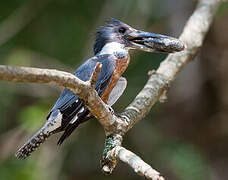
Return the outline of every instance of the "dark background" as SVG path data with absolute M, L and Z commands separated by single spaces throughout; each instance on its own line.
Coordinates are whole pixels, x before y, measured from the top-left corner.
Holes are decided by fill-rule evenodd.
M 228 7 L 228 3 L 223 3 L 217 13 L 214 23 L 207 36 L 203 48 L 194 61 L 187 65 L 183 72 L 179 74 L 177 79 L 172 85 L 168 94 L 168 101 L 164 104 L 156 104 L 149 115 L 129 132 L 124 139 L 124 146 L 138 154 L 147 162 L 162 173 L 169 180 L 223 180 L 228 179 L 228 92 Z M 31 67 L 52 68 L 72 72 L 85 60 L 93 55 L 92 48 L 96 30 L 100 26 L 111 17 L 117 18 L 139 29 L 147 31 L 166 34 L 175 37 L 179 36 L 188 17 L 192 14 L 197 1 L 183 0 L 81 0 L 11 0 L 5 1 L 1 0 L 0 5 L 0 64 Z M 46 116 L 62 90 L 58 87 L 41 84 L 28 84 L 4 82 L 0 82 L 0 180 L 40 180 L 107 179 L 111 180 L 142 179 L 133 172 L 127 165 L 120 163 L 112 175 L 108 177 L 103 175 L 100 171 L 99 161 L 103 152 L 104 132 L 98 122 L 94 119 L 80 126 L 66 142 L 61 147 L 55 146 L 59 135 L 52 137 L 36 152 L 29 158 L 23 161 L 17 160 L 14 156 L 14 152 L 37 130 L 44 124 Z M 142 52 L 132 52 L 131 64 L 124 75 L 128 80 L 128 86 L 125 92 L 114 108 L 118 113 L 125 108 L 134 98 L 148 79 L 147 72 L 158 67 L 165 55 Z

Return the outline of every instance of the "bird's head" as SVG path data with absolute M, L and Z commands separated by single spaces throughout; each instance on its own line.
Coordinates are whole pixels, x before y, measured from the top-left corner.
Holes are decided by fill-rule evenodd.
M 94 52 L 95 54 L 99 53 L 102 49 L 107 43 L 116 42 L 122 45 L 123 45 L 124 48 L 129 49 L 137 49 L 149 52 L 156 52 L 171 53 L 181 51 L 185 48 L 185 45 L 179 40 L 178 39 L 163 35 L 154 33 L 146 32 L 139 30 L 137 30 L 126 24 L 116 19 L 112 18 L 110 21 L 106 21 L 106 26 L 103 26 L 98 29 L 96 39 L 94 46 Z

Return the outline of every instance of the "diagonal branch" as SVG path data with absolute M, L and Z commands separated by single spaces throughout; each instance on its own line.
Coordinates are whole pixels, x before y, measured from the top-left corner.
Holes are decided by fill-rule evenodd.
M 222 0 L 200 0 L 196 9 L 193 14 L 189 19 L 185 27 L 183 32 L 179 38 L 187 45 L 184 51 L 179 53 L 171 54 L 162 62 L 156 72 L 153 73 L 144 87 L 130 105 L 126 108 L 122 114 L 122 116 L 129 118 L 129 124 L 128 129 L 132 128 L 136 123 L 145 117 L 150 110 L 153 105 L 166 93 L 167 89 L 173 80 L 174 81 L 179 72 L 182 70 L 187 63 L 193 60 L 200 48 L 212 22 L 214 16 L 218 7 Z
M 151 180 L 164 180 L 164 179 L 160 174 L 160 173 L 155 170 L 149 165 L 143 161 L 140 157 L 128 150 L 123 147 L 119 146 L 117 146 L 112 150 L 113 156 L 114 156 L 119 159 L 123 162 L 129 165 L 135 172 L 141 176 L 143 176 L 148 179 Z
M 100 98 L 97 93 L 92 86 L 100 70 L 98 70 L 102 67 L 98 64 L 96 67 L 91 79 L 91 81 L 86 82 L 82 81 L 70 73 L 65 72 L 56 70 L 46 69 L 33 68 L 21 67 L 16 67 L 0 65 L 0 80 L 10 81 L 17 82 L 42 83 L 46 83 L 64 87 L 70 89 L 74 93 L 81 99 L 82 99 L 94 116 L 98 118 L 99 121 L 105 129 L 109 128 L 111 123 L 115 117 L 113 116 L 108 107 Z
M 200 0 L 194 12 L 188 21 L 184 28 L 184 30 L 180 37 L 180 39 L 187 45 L 186 50 L 182 52 L 169 55 L 160 65 L 158 69 L 152 73 L 148 81 L 144 87 L 129 106 L 120 114 L 121 119 L 125 121 L 125 125 L 122 134 L 124 134 L 147 115 L 155 103 L 162 100 L 166 94 L 167 90 L 170 85 L 172 81 L 174 81 L 179 72 L 182 70 L 187 63 L 194 59 L 203 43 L 203 41 L 207 33 L 215 15 L 216 11 L 222 0 Z M 115 138 L 113 138 L 113 144 L 112 146 L 112 140 L 109 139 L 109 146 L 105 146 L 105 152 L 108 152 L 103 155 L 102 162 L 107 162 L 102 164 L 103 170 L 106 173 L 111 173 L 115 167 L 117 163 L 115 156 L 111 157 L 109 151 L 115 148 Z M 109 172 L 105 171 L 105 170 L 109 169 Z M 121 138 L 120 143 L 121 144 L 122 140 Z M 109 168 L 106 167 L 109 166 Z
M 98 76 L 101 70 L 102 66 L 103 65 L 99 62 L 98 62 L 95 67 L 94 70 L 94 72 L 93 72 L 91 77 L 89 81 L 91 86 L 94 88 L 95 88 L 95 85 L 98 78 Z

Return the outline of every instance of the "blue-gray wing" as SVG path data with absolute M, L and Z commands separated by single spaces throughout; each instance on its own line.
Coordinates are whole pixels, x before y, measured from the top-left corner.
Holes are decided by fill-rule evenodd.
M 75 129 L 79 124 L 87 120 L 92 116 L 88 117 L 89 113 L 90 113 L 86 106 L 84 106 L 81 100 L 75 95 L 70 91 L 68 89 L 64 89 L 64 90 L 58 99 L 47 118 L 48 120 L 42 128 L 30 139 L 20 148 L 16 154 L 17 158 L 25 158 L 29 155 L 42 143 L 52 134 L 56 133 L 60 131 L 64 131 L 63 135 L 59 138 L 58 144 L 61 144 Z M 115 60 L 113 56 L 109 55 L 103 55 L 101 56 L 96 56 L 88 60 L 78 68 L 74 74 L 75 76 L 84 81 L 89 80 L 93 72 L 97 62 L 99 62 L 102 64 L 102 68 L 95 86 L 95 88 L 100 96 L 101 96 L 107 87 L 110 82 L 115 66 Z
M 102 64 L 102 68 L 95 86 L 95 88 L 99 95 L 100 96 L 102 95 L 109 83 L 111 79 L 115 66 L 115 60 L 113 56 L 111 55 L 104 55 L 100 56 L 97 56 L 92 58 L 88 60 L 78 68 L 74 74 L 75 76 L 84 81 L 85 81 L 89 80 L 93 72 L 97 62 L 99 62 Z M 65 128 L 83 106 L 84 106 L 81 100 L 73 93 L 69 90 L 68 89 L 64 89 L 64 90 L 53 107 L 51 111 L 52 112 L 58 109 L 59 109 L 62 114 L 63 114 L 63 118 L 62 122 L 63 128 Z

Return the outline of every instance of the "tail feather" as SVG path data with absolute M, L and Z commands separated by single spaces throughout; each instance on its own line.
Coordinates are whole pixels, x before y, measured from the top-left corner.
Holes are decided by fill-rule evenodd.
M 69 137 L 72 133 L 79 125 L 80 124 L 90 119 L 91 117 L 93 117 L 88 114 L 90 113 L 88 109 L 83 107 L 81 110 L 83 110 L 75 116 L 75 121 L 71 123 L 69 123 L 69 124 L 65 129 L 64 133 L 63 134 L 60 138 L 57 143 L 59 145 L 61 145 L 67 137 Z
M 15 154 L 15 156 L 19 159 L 24 159 L 26 158 L 40 146 L 52 133 L 44 133 L 44 129 L 43 128 L 40 130 L 25 143 Z
M 63 134 L 59 139 L 57 143 L 57 145 L 61 145 L 67 137 L 69 137 L 72 133 L 78 126 L 80 123 L 75 123 L 70 125 L 69 125 L 66 130 Z
M 25 143 L 15 154 L 15 156 L 19 159 L 24 159 L 26 158 L 33 152 L 51 135 L 61 131 L 61 127 L 62 115 L 60 111 L 58 110 L 51 114 L 48 120 L 42 128 Z

